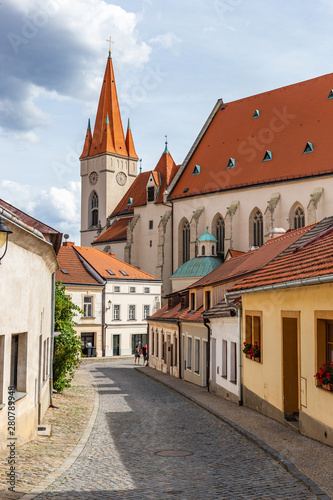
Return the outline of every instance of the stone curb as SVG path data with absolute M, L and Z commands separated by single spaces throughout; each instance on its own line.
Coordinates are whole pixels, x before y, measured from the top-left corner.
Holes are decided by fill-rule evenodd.
M 36 486 L 28 493 L 22 496 L 20 500 L 32 500 L 45 491 L 52 483 L 72 466 L 83 450 L 89 438 L 95 423 L 100 404 L 100 399 L 99 394 L 94 385 L 95 393 L 95 398 L 94 407 L 88 423 L 79 441 L 73 450 L 60 467 L 53 472 L 47 476 Z
M 287 470 L 291 475 L 295 477 L 301 482 L 314 494 L 321 500 L 331 500 L 331 498 L 322 490 L 308 477 L 300 472 L 295 466 L 295 465 L 266 443 L 249 432 L 224 416 L 181 390 L 176 388 L 167 382 L 154 377 L 153 375 L 148 373 L 141 368 L 135 367 L 135 370 L 144 375 L 166 386 L 204 409 L 221 420 L 260 448 L 269 455 Z

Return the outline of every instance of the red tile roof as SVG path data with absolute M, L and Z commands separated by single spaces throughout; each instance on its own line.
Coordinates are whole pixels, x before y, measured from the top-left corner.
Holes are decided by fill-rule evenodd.
M 95 239 L 93 244 L 108 242 L 118 241 L 122 241 L 127 239 L 127 228 L 129 223 L 132 219 L 132 217 L 124 217 L 117 220 L 107 229 L 100 236 Z
M 159 186 L 159 191 L 157 199 L 154 203 L 162 203 L 163 199 L 163 194 L 165 190 L 170 184 L 179 168 L 175 163 L 170 153 L 165 151 L 161 156 L 154 170 L 143 172 L 137 176 L 130 188 L 111 214 L 111 218 L 122 213 L 132 213 L 135 207 L 142 206 L 147 203 L 147 197 L 146 188 L 150 174 L 152 173 L 156 184 Z M 133 200 L 132 204 L 128 206 L 128 202 L 131 197 Z
M 127 140 L 125 140 L 121 118 L 118 100 L 113 67 L 111 56 L 109 56 L 107 62 L 96 117 L 94 131 L 92 137 L 87 133 L 83 151 L 80 159 L 91 156 L 107 152 L 113 153 L 127 157 L 133 155 L 132 158 L 138 158 L 135 151 L 133 141 L 131 134 L 127 136 Z M 130 151 L 128 151 L 127 146 L 129 147 Z
M 56 253 L 59 251 L 61 244 L 62 237 L 62 233 L 43 223 L 10 204 L 1 199 L 0 200 L 0 206 L 13 214 L 19 219 L 26 224 L 36 229 L 42 233 L 46 240 L 52 243 Z
M 165 320 L 174 321 L 179 320 L 183 322 L 198 322 L 203 323 L 203 319 L 202 315 L 203 311 L 203 307 L 200 307 L 196 312 L 190 312 L 189 308 L 181 309 L 181 304 L 180 301 L 177 305 L 170 309 L 168 309 L 168 303 L 150 317 L 151 320 L 161 321 Z
M 311 225 L 300 229 L 288 232 L 278 237 L 268 240 L 263 246 L 256 250 L 251 251 L 237 257 L 233 257 L 222 264 L 214 270 L 193 284 L 190 288 L 197 288 L 215 284 L 231 280 L 253 272 L 261 268 L 270 262 L 296 242 L 314 227 Z
M 333 106 L 333 99 L 327 99 L 333 85 L 333 73 L 316 78 L 228 103 L 219 106 L 210 123 L 194 151 L 184 163 L 182 172 L 171 194 L 171 199 L 181 198 L 199 194 L 288 180 L 326 174 L 333 172 L 333 149 L 331 137 Z M 307 142 L 311 142 L 314 149 L 313 153 L 303 154 Z M 272 152 L 272 160 L 262 162 L 267 149 Z M 192 176 L 195 165 L 201 165 L 200 174 Z M 230 159 L 235 159 L 235 167 L 226 169 Z M 259 110 L 260 116 L 253 119 L 254 111 Z
M 296 281 L 314 277 L 322 277 L 333 273 L 333 218 L 331 218 L 331 226 L 329 229 L 325 228 L 322 234 L 314 234 L 313 240 L 308 240 L 297 248 L 283 256 L 275 260 L 254 274 L 238 283 L 228 291 L 239 292 L 253 288 Z M 322 223 L 318 223 L 318 226 Z
M 104 278 L 119 278 L 127 280 L 157 280 L 157 278 L 126 263 L 118 259 L 112 255 L 106 253 L 98 249 L 89 247 L 82 247 L 74 246 L 75 250 L 93 267 L 98 274 Z M 113 274 L 109 274 L 108 270 L 112 270 Z M 127 275 L 121 274 L 123 270 Z
M 89 273 L 84 265 L 80 260 L 79 257 L 74 248 L 74 246 L 62 246 L 59 251 L 57 256 L 59 265 L 59 269 L 56 273 L 56 281 L 61 281 L 65 284 L 79 284 L 96 285 L 101 283 L 97 280 Z M 63 273 L 62 270 L 67 271 L 67 273 Z

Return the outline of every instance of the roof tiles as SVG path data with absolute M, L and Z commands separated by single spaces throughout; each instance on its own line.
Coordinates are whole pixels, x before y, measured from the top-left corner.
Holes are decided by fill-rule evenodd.
M 224 104 L 218 108 L 194 152 L 184 164 L 183 170 L 171 194 L 171 199 L 182 198 L 194 195 L 238 188 L 283 180 L 311 177 L 333 172 L 333 150 L 330 131 L 332 126 L 333 99 L 328 99 L 329 92 L 333 87 L 333 73 L 320 77 L 253 96 Z M 313 153 L 302 154 L 308 141 L 313 144 Z M 272 152 L 272 161 L 263 161 L 264 155 L 267 148 Z M 191 175 L 196 164 L 201 166 L 199 175 Z M 227 169 L 230 158 L 235 159 L 235 167 Z M 253 119 L 255 109 L 260 111 L 260 116 Z

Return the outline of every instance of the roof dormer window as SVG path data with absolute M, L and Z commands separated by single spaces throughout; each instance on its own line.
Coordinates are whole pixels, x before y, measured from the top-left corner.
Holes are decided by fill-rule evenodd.
M 307 143 L 303 152 L 303 154 L 309 153 L 313 152 L 313 144 L 311 142 L 307 142 Z
M 333 97 L 333 89 L 331 89 L 329 95 L 328 94 L 328 99 L 332 99 Z
M 195 165 L 192 175 L 196 175 L 200 174 L 200 169 L 201 169 L 200 165 Z
M 234 158 L 230 158 L 226 168 L 228 169 L 236 167 L 235 166 L 235 160 Z
M 156 201 L 155 200 L 155 190 L 154 186 L 151 186 L 147 188 L 147 201 L 150 202 Z
M 253 117 L 251 118 L 256 118 L 260 116 L 260 111 L 256 109 L 254 112 Z
M 268 161 L 272 160 L 272 152 L 268 150 L 266 150 L 264 157 L 262 161 L 265 162 L 263 161 Z

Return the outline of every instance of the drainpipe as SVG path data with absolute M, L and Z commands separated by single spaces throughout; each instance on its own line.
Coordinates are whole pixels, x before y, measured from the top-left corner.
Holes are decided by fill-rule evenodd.
M 238 325 L 238 356 L 237 377 L 239 386 L 238 399 L 238 405 L 243 406 L 242 382 L 242 336 L 241 325 L 242 311 L 242 307 L 241 302 L 239 305 L 232 303 L 228 301 L 228 294 L 226 293 L 224 297 L 226 304 L 233 307 L 237 309 Z
M 50 378 L 49 382 L 50 386 L 50 407 L 54 407 L 53 402 L 53 365 L 54 343 L 54 335 L 55 313 L 55 273 L 52 274 L 51 295 L 51 335 L 50 358 Z
M 209 319 L 204 318 L 204 324 L 206 327 L 208 332 L 208 336 L 207 341 L 208 339 L 207 346 L 207 356 L 206 369 L 207 389 L 209 393 L 210 391 L 209 383 L 210 371 L 210 343 L 211 333 L 211 329 L 209 325 L 210 322 Z
M 179 378 L 181 379 L 182 362 L 181 353 L 182 355 L 181 346 L 182 342 L 181 333 L 181 322 L 179 321 L 177 321 L 178 325 L 178 333 L 179 337 L 178 348 L 178 353 L 179 371 Z
M 173 203 L 170 199 L 170 204 L 167 203 L 163 201 L 162 202 L 163 205 L 168 207 L 171 208 L 171 252 L 171 257 L 172 275 L 174 271 L 174 247 L 173 249 L 174 241 L 174 234 L 173 230 L 174 224 L 174 216 Z

